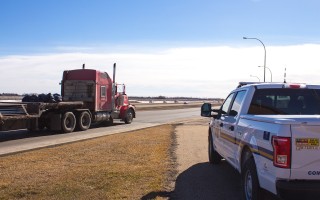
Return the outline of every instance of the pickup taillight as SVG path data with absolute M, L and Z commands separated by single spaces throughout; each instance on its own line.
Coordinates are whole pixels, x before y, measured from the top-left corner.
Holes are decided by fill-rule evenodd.
M 274 166 L 282 168 L 290 168 L 291 164 L 291 138 L 287 137 L 283 137 L 273 136 L 272 139 L 272 144 L 274 152 L 273 155 L 273 160 Z

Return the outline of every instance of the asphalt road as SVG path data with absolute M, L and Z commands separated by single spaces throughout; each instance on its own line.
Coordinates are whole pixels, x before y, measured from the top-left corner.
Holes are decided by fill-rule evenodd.
M 141 111 L 137 112 L 137 118 L 134 119 L 132 124 L 125 124 L 119 121 L 115 121 L 114 126 L 105 127 L 99 126 L 93 127 L 86 131 L 82 132 L 76 132 L 65 134 L 59 134 L 52 132 L 48 131 L 30 132 L 24 130 L 5 132 L 0 132 L 0 155 L 4 155 L 18 152 L 50 146 L 77 141 L 113 134 L 135 130 L 150 127 L 181 120 L 195 117 L 200 115 L 200 108 L 191 108 L 189 109 L 163 110 L 149 111 Z

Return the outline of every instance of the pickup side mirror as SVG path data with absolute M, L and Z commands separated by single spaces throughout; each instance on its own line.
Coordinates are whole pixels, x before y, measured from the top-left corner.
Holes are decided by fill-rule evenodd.
M 220 110 L 221 109 L 212 109 L 212 105 L 209 103 L 204 103 L 201 107 L 201 116 L 204 117 L 209 117 L 218 118 Z M 213 114 L 211 113 L 214 112 Z
M 212 117 L 212 113 L 211 115 L 212 109 L 212 105 L 209 103 L 204 103 L 201 107 L 201 116 L 206 117 Z

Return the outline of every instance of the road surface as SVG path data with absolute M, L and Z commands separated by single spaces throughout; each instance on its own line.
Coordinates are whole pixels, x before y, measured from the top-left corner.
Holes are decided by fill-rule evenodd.
M 0 132 L 0 155 L 2 155 L 24 151 L 34 149 L 66 143 L 93 138 L 97 137 L 140 129 L 150 127 L 181 120 L 195 117 L 200 115 L 200 108 L 192 108 L 188 109 L 167 110 L 147 111 L 141 111 L 137 112 L 137 118 L 134 119 L 132 124 L 125 124 L 116 120 L 114 126 L 104 127 L 94 127 L 86 131 L 82 132 L 76 132 L 65 134 L 59 134 L 52 132 L 47 131 L 33 132 L 29 132 L 24 130 L 5 132 Z

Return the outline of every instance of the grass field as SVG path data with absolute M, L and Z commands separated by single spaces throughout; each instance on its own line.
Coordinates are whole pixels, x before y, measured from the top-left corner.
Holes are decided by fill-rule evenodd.
M 103 137 L 75 143 L 31 151 L 8 156 L 0 157 L 0 199 L 154 199 L 161 199 L 155 196 L 166 196 L 166 192 L 171 190 L 167 187 L 169 181 L 174 177 L 175 171 L 173 157 L 174 129 L 174 125 L 165 125 L 157 127 Z

